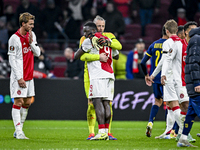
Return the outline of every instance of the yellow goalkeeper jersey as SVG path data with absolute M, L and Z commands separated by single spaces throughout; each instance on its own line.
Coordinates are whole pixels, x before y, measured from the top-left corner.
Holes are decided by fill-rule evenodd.
M 85 61 L 84 74 L 84 82 L 89 82 L 89 76 L 88 72 L 87 63 L 89 61 L 96 61 L 100 59 L 100 55 L 98 54 L 92 54 L 84 53 L 80 58 L 81 61 Z M 101 34 L 107 37 L 112 40 L 110 48 L 111 47 L 112 49 L 121 50 L 122 48 L 122 46 L 120 42 L 116 39 L 115 35 L 109 32 L 104 32 Z M 82 44 L 85 39 L 86 39 L 85 36 L 82 36 L 79 43 L 79 47 L 81 47 Z

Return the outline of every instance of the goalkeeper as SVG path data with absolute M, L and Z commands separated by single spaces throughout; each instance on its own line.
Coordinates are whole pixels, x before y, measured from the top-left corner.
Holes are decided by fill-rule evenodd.
M 108 46 L 112 48 L 114 50 L 120 50 L 122 49 L 122 45 L 121 44 L 112 33 L 108 32 L 104 32 L 105 26 L 105 21 L 102 17 L 98 16 L 96 16 L 93 22 L 96 24 L 99 33 L 100 31 L 104 36 L 108 37 L 111 41 L 106 40 L 103 38 L 99 38 L 97 43 L 102 46 Z M 104 58 L 98 54 L 93 54 L 85 53 L 81 56 L 80 60 L 85 61 L 84 76 L 84 86 L 87 99 L 88 97 L 90 83 L 89 78 L 87 65 L 87 61 L 96 61 Z M 96 116 L 94 107 L 92 102 L 89 98 L 88 100 L 87 119 L 89 130 L 89 135 L 87 139 L 88 140 L 89 140 L 94 137 L 94 129 L 96 121 Z M 111 117 L 108 134 L 109 136 L 109 140 L 117 140 L 111 133 L 111 124 L 113 115 L 112 106 L 112 102 L 110 102 L 111 116 Z M 80 47 L 85 39 L 86 39 L 85 36 L 82 36 L 80 40 L 79 47 Z

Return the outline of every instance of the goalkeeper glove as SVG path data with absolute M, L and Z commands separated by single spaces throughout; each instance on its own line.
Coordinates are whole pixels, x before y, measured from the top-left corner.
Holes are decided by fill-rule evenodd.
M 102 37 L 98 39 L 97 43 L 102 46 L 110 46 L 111 44 L 111 42 L 110 41 L 105 39 L 105 38 Z
M 93 47 L 94 47 L 98 50 L 102 49 L 104 47 L 100 45 L 97 43 L 98 38 L 96 36 L 95 35 L 91 40 Z

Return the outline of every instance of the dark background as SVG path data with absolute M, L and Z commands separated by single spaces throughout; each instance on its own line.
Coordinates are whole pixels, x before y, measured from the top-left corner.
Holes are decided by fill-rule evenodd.
M 78 80 L 56 79 L 35 79 L 35 93 L 36 91 L 35 101 L 29 109 L 29 113 L 27 119 L 48 120 L 86 120 L 87 105 L 87 101 L 84 90 L 83 80 Z M 150 111 L 154 97 L 152 93 L 152 87 L 148 87 L 143 80 L 115 80 L 115 92 L 113 106 L 114 117 L 112 118 L 115 120 L 148 120 Z M 11 119 L 11 114 L 12 102 L 8 103 L 4 102 L 0 104 L 0 119 Z M 9 79 L 0 79 L 0 95 L 9 95 Z M 157 115 L 156 120 L 165 120 L 165 111 L 162 105 Z M 149 105 L 145 103 L 150 102 Z

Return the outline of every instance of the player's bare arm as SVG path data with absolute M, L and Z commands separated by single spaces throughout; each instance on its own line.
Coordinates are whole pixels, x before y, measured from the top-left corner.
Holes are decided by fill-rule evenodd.
M 33 40 L 32 30 L 29 30 L 29 44 L 31 44 Z
M 75 53 L 74 55 L 74 59 L 79 59 L 85 52 L 81 49 L 83 48 L 79 48 Z

